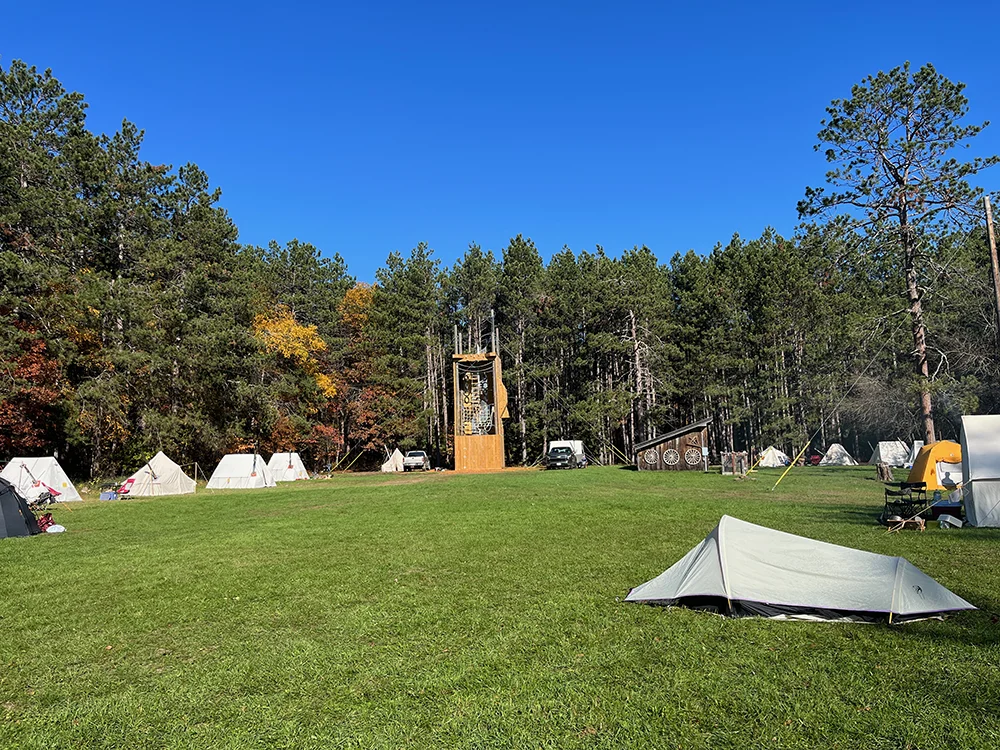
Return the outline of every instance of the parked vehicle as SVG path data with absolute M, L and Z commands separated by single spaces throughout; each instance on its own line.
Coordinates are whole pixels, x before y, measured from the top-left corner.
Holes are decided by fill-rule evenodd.
M 550 441 L 545 463 L 547 469 L 576 468 L 585 468 L 587 464 L 586 455 L 582 441 L 574 440 Z
M 403 471 L 419 470 L 426 471 L 431 469 L 430 457 L 423 451 L 416 450 L 407 452 L 403 460 Z

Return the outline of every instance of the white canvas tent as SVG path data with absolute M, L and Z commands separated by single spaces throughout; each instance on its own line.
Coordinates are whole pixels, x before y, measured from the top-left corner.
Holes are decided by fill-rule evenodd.
M 878 622 L 903 622 L 975 608 L 902 558 L 886 556 L 809 539 L 723 516 L 718 526 L 698 545 L 661 575 L 631 590 L 625 601 L 703 609 L 734 617 L 757 616 L 779 619 Z
M 387 461 L 381 465 L 381 471 L 386 473 L 399 472 L 404 471 L 404 456 L 397 447 L 389 457 Z
M 781 467 L 789 465 L 790 461 L 789 457 L 783 452 L 773 446 L 769 446 L 762 454 L 757 466 L 765 468 L 772 468 Z
M 223 457 L 206 486 L 210 489 L 243 489 L 269 487 L 277 486 L 262 457 L 257 454 L 228 454 Z
M 820 466 L 829 466 L 833 465 L 844 466 L 855 466 L 859 464 L 842 445 L 838 443 L 832 443 L 829 447 L 819 463 Z
M 159 496 L 189 494 L 195 493 L 196 481 L 185 474 L 181 467 L 160 451 L 122 484 L 118 494 L 131 497 L 138 496 Z
M 898 440 L 894 441 L 880 441 L 875 448 L 868 463 L 872 465 L 883 462 L 892 467 L 904 467 L 907 463 L 910 452 L 910 449 L 903 441 Z
M 282 482 L 309 479 L 309 475 L 297 451 L 287 453 L 273 453 L 268 462 L 268 468 L 275 482 Z
M 964 505 L 968 524 L 972 526 L 989 527 L 1000 527 L 1000 415 L 962 416 L 961 442 Z
M 905 466 L 909 468 L 912 467 L 925 443 L 925 441 L 918 440 L 913 443 L 909 452 Z
M 29 501 L 33 501 L 46 492 L 51 492 L 58 502 L 70 502 L 83 500 L 55 457 L 18 457 L 12 459 L 0 472 L 0 476 L 15 486 L 19 494 Z

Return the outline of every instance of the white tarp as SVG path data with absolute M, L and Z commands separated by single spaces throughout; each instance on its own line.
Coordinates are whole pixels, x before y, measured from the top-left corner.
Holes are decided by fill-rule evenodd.
M 262 457 L 257 454 L 227 454 L 220 462 L 206 486 L 209 489 L 243 489 L 269 487 L 277 486 Z
M 789 456 L 773 446 L 769 446 L 763 453 L 757 465 L 764 468 L 773 468 L 787 466 L 790 462 Z
M 859 464 L 842 445 L 838 443 L 832 443 L 819 463 L 820 466 L 841 465 L 854 466 Z
M 51 492 L 58 502 L 70 502 L 83 500 L 55 457 L 18 457 L 12 459 L 0 472 L 0 476 L 15 486 L 18 492 L 28 501 L 33 501 L 46 492 Z
M 404 457 L 398 448 L 395 449 L 386 462 L 381 465 L 381 471 L 386 473 L 399 472 L 404 472 Z
M 966 515 L 970 526 L 1000 527 L 1000 415 L 962 416 L 961 442 L 962 456 L 962 471 L 965 481 L 963 489 Z
M 268 468 L 275 482 L 282 482 L 309 479 L 309 475 L 297 451 L 288 453 L 273 453 L 268 463 Z
M 897 440 L 895 441 L 880 441 L 876 446 L 868 463 L 873 465 L 877 463 L 883 462 L 892 467 L 904 467 L 907 463 L 910 453 L 910 449 L 903 441 Z
M 917 440 L 912 445 L 907 458 L 906 467 L 912 467 L 918 456 L 921 448 L 925 446 L 925 441 Z
M 724 515 L 716 528 L 698 545 L 661 575 L 631 590 L 625 601 L 700 607 L 711 605 L 724 614 L 740 616 L 754 615 L 786 619 L 794 618 L 832 620 L 855 619 L 865 621 L 919 619 L 951 611 L 975 609 L 971 604 L 942 586 L 904 559 L 834 545 L 752 524 Z
M 118 493 L 131 497 L 136 496 L 158 496 L 188 494 L 195 493 L 196 484 L 195 480 L 185 474 L 181 467 L 160 451 L 122 484 Z

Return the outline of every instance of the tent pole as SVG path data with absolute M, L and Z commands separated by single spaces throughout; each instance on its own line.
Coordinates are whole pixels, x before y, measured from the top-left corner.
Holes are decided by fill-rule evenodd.
M 782 474 L 771 489 L 772 492 L 791 470 L 798 460 L 802 458 L 809 445 L 807 441 L 803 448 Z

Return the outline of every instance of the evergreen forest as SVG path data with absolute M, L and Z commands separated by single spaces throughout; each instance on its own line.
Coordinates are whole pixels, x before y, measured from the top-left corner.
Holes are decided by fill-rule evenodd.
M 112 135 L 88 131 L 84 96 L 66 91 L 53 74 L 14 60 L 0 76 L 0 457 L 55 454 L 73 477 L 119 476 L 161 449 L 182 465 L 196 461 L 209 470 L 225 452 L 297 450 L 312 470 L 376 468 L 394 447 L 427 449 L 437 465 L 449 466 L 453 427 L 451 364 L 456 332 L 463 352 L 485 350 L 495 318 L 511 414 L 505 425 L 507 465 L 533 464 L 551 438 L 581 439 L 596 463 L 630 461 L 635 443 L 709 416 L 712 454 L 777 445 L 792 455 L 809 443 L 819 451 L 836 440 L 864 461 L 876 439 L 924 439 L 929 417 L 939 438 L 957 439 L 961 414 L 1000 410 L 1000 357 L 989 249 L 979 193 L 965 180 L 994 161 L 955 162 L 945 148 L 929 155 L 941 169 L 921 172 L 924 192 L 888 191 L 924 222 L 909 227 L 880 206 L 858 200 L 883 188 L 863 179 L 853 195 L 828 174 L 831 190 L 807 189 L 794 236 L 721 237 L 719 245 L 665 256 L 647 248 L 564 248 L 548 257 L 524 234 L 493 250 L 471 243 L 451 266 L 427 243 L 388 252 L 372 283 L 358 282 L 342 255 L 295 238 L 261 247 L 240 243 L 238 228 L 220 205 L 222 192 L 195 163 L 155 164 L 143 160 L 143 130 L 126 120 Z M 869 79 L 867 91 L 928 79 L 953 116 L 935 125 L 957 145 L 979 129 L 960 124 L 968 106 L 960 89 L 927 66 L 913 73 L 907 66 Z M 820 137 L 831 163 L 868 136 L 846 122 L 858 110 L 849 99 L 832 105 Z

